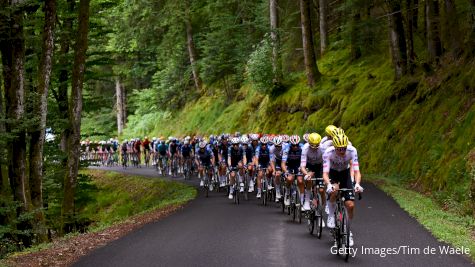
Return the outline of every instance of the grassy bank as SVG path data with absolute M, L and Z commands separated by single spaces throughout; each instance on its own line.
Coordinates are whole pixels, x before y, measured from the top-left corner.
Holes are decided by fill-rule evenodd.
M 87 170 L 83 173 L 92 176 L 91 185 L 97 188 L 89 197 L 92 201 L 88 202 L 80 212 L 81 216 L 85 217 L 92 221 L 91 229 L 106 227 L 116 222 L 136 214 L 177 204 L 182 204 L 192 199 L 196 196 L 196 190 L 190 186 L 185 185 L 181 183 L 154 178 L 149 178 L 112 172 L 93 170 Z
M 87 231 L 88 234 L 93 233 L 99 233 L 117 227 L 123 224 L 128 224 L 128 219 L 132 217 L 137 218 L 137 216 L 148 217 L 155 213 L 167 212 L 187 202 L 195 197 L 197 192 L 193 187 L 180 183 L 157 178 L 151 178 L 132 175 L 128 175 L 115 172 L 95 170 L 84 170 L 79 173 L 88 178 L 83 180 L 80 191 L 75 202 L 78 208 L 77 217 L 77 221 L 83 224 L 81 231 Z M 20 257 L 24 257 L 25 254 L 42 252 L 51 249 L 56 250 L 59 248 L 54 248 L 55 244 L 68 243 L 70 239 L 76 238 L 82 236 L 79 232 L 75 232 L 64 237 L 54 240 L 54 243 L 46 243 L 38 245 L 10 255 L 4 261 L 0 261 L 0 265 L 5 264 L 10 260 Z M 133 225 L 128 228 L 133 230 Z
M 374 183 L 381 189 L 397 201 L 398 205 L 416 219 L 439 240 L 447 242 L 457 248 L 464 247 L 470 249 L 470 256 L 473 262 L 475 259 L 475 220 L 472 216 L 466 215 L 462 215 L 447 208 L 443 208 L 431 198 L 406 188 L 392 179 L 385 178 L 381 176 L 369 176 L 368 179 Z

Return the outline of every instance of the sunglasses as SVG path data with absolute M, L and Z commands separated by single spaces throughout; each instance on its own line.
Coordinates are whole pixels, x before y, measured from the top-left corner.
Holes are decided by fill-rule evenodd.
M 339 147 L 334 149 L 338 152 L 346 152 L 346 149 L 348 148 L 344 147 Z
M 319 147 L 318 145 L 310 145 L 311 148 L 315 149 Z

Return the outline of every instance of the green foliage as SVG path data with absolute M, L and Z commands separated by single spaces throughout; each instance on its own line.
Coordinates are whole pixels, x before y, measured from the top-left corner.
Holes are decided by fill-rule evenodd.
M 246 75 L 249 82 L 253 84 L 253 85 L 257 91 L 263 94 L 268 94 L 271 90 L 273 85 L 273 81 L 274 75 L 271 62 L 272 51 L 272 47 L 269 38 L 264 38 L 255 48 L 254 52 L 251 54 L 247 63 L 247 68 Z

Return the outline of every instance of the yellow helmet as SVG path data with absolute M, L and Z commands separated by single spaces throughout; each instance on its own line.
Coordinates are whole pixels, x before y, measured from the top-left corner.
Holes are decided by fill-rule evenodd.
M 333 137 L 339 135 L 345 135 L 345 133 L 343 129 L 341 128 L 336 128 L 332 131 L 331 136 Z
M 308 137 L 308 143 L 309 141 L 310 145 L 313 145 L 314 146 L 319 144 L 321 140 L 321 136 L 317 133 L 311 133 Z
M 333 125 L 328 125 L 325 129 L 325 131 L 328 136 L 332 136 L 332 132 L 336 129 L 337 129 L 337 127 Z
M 333 146 L 336 147 L 340 148 L 341 147 L 347 147 L 348 145 L 348 137 L 344 134 L 338 134 L 340 135 L 335 135 L 333 138 Z

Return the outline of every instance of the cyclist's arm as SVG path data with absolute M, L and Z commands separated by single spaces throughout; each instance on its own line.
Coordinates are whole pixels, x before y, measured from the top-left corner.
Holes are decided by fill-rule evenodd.
M 286 147 L 285 150 L 284 149 L 281 163 L 281 168 L 284 173 L 286 173 L 287 172 L 287 168 L 286 163 L 288 156 L 288 151 Z
M 331 165 L 330 154 L 325 152 L 323 155 L 323 177 L 325 185 L 331 184 L 330 183 L 329 173 Z
M 303 175 L 308 175 L 307 168 L 306 170 L 307 158 L 308 149 L 307 145 L 305 145 L 302 150 L 301 159 L 300 169 Z

